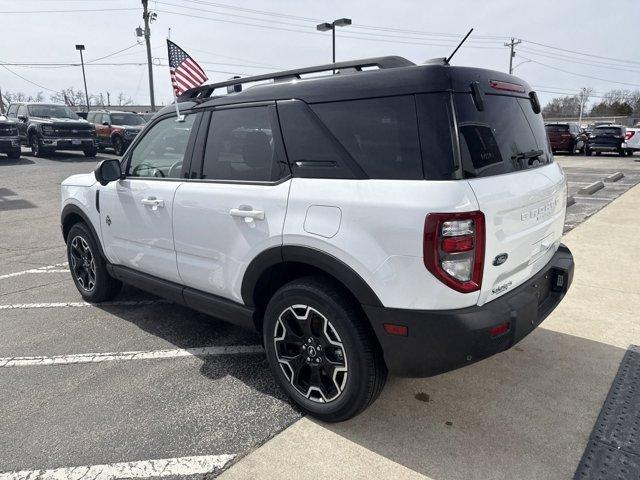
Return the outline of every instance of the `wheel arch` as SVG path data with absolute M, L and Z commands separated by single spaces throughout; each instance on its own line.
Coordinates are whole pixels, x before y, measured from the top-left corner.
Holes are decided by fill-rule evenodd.
M 63 209 L 61 215 L 61 226 L 63 238 L 66 244 L 69 231 L 76 223 L 81 222 L 85 223 L 94 237 L 100 253 L 103 258 L 106 258 L 103 251 L 99 235 L 97 233 L 89 217 L 81 208 L 74 204 L 68 204 Z
M 310 275 L 319 275 L 327 277 L 348 292 L 356 302 L 362 305 L 382 306 L 380 299 L 362 277 L 349 266 L 338 258 L 314 248 L 302 246 L 286 246 L 274 247 L 259 254 L 249 265 L 244 275 L 241 290 L 242 299 L 245 305 L 256 308 L 256 327 L 260 329 L 261 314 L 272 295 L 283 285 L 297 278 Z

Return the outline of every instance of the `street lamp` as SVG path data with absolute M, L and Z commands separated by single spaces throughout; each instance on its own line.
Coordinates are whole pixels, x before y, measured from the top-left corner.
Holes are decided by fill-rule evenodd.
M 352 20 L 348 18 L 343 18 L 332 21 L 332 23 L 322 23 L 317 26 L 317 30 L 323 32 L 331 30 L 332 32 L 332 63 L 335 63 L 336 60 L 335 55 L 335 27 L 340 27 L 347 26 L 352 24 Z
M 83 77 L 86 101 L 86 107 L 88 113 L 89 111 L 89 100 L 87 87 L 85 71 L 83 59 L 83 50 L 85 50 L 85 46 L 80 44 L 76 44 L 75 47 L 80 53 L 81 62 Z

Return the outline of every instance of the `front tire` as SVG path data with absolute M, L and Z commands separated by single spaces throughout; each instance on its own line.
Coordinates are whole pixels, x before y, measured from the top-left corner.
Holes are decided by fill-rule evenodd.
M 585 147 L 585 155 L 587 156 L 591 156 L 592 154 L 592 150 L 587 147 Z
M 121 156 L 123 155 L 125 150 L 124 146 L 124 142 L 120 136 L 115 136 L 112 141 L 113 145 L 114 152 L 117 156 Z
M 569 155 L 571 156 L 574 155 L 575 151 L 575 143 L 574 145 L 573 143 L 569 145 L 568 154 Z
M 33 133 L 29 138 L 29 143 L 33 156 L 39 158 L 43 156 L 45 152 L 40 139 L 37 134 Z
M 17 150 L 11 151 L 7 153 L 8 158 L 12 160 L 16 160 L 20 159 L 21 154 L 21 150 L 19 149 Z
M 84 155 L 87 157 L 91 158 L 96 156 L 98 152 L 98 150 L 95 146 L 94 148 L 88 149 L 83 150 Z
M 347 293 L 322 277 L 305 277 L 291 282 L 280 288 L 270 300 L 265 313 L 263 328 L 264 343 L 272 372 L 283 389 L 302 410 L 323 421 L 332 422 L 344 421 L 359 414 L 375 400 L 383 388 L 388 373 L 380 349 L 369 325 L 355 302 Z
M 72 226 L 67 236 L 67 255 L 72 278 L 83 299 L 92 303 L 98 303 L 111 300 L 117 295 L 121 287 L 121 282 L 111 277 L 106 268 L 106 263 L 101 255 L 95 239 L 86 224 L 79 222 Z

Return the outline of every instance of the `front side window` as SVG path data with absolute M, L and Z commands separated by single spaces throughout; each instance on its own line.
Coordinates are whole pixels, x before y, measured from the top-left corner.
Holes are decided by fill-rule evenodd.
M 196 115 L 188 114 L 184 121 L 178 122 L 175 117 L 165 118 L 154 125 L 135 146 L 131 154 L 127 172 L 127 177 L 180 178 L 186 150 Z
M 7 116 L 12 118 L 16 118 L 17 112 L 17 105 L 11 105 L 8 110 L 7 115 Z
M 219 180 L 252 181 L 275 181 L 283 177 L 285 169 L 276 149 L 272 124 L 270 118 L 269 107 L 265 106 L 217 110 L 212 112 L 201 175 L 202 179 Z
M 18 115 L 19 117 L 22 116 L 26 117 L 27 115 L 27 107 L 23 105 L 20 105 L 18 109 Z

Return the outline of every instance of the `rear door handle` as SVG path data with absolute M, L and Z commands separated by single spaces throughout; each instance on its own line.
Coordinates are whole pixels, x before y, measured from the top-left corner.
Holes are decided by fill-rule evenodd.
M 231 216 L 244 218 L 245 222 L 249 223 L 253 221 L 254 219 L 259 220 L 264 220 L 265 216 L 265 212 L 260 210 L 246 209 L 237 208 L 233 208 L 228 212 Z
M 152 210 L 156 210 L 159 208 L 164 208 L 164 200 L 157 199 L 156 197 L 149 197 L 141 199 L 141 204 L 151 207 Z

